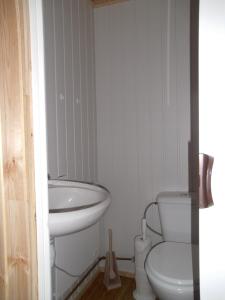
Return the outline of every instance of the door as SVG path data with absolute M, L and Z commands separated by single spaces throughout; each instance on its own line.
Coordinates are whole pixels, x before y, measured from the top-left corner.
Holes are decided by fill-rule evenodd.
M 224 235 L 225 221 L 225 192 L 224 188 L 225 168 L 225 141 L 224 137 L 225 121 L 225 87 L 224 83 L 225 57 L 225 0 L 200 0 L 200 7 L 199 32 L 199 145 L 200 151 L 215 157 L 212 172 L 212 194 L 214 205 L 208 208 L 200 209 L 199 214 L 200 254 L 200 292 L 201 300 L 221 300 L 225 299 L 225 239 Z

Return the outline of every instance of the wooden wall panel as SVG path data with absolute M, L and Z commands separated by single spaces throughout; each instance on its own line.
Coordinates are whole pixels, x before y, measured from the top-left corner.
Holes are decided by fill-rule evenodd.
M 0 277 L 0 299 L 37 299 L 37 283 L 36 238 L 35 205 L 33 148 L 32 113 L 31 84 L 31 71 L 29 27 L 28 5 L 27 1 L 13 0 L 0 0 L 0 38 L 1 42 L 0 51 L 0 109 L 0 181 L 1 191 L 0 212 L 0 238 L 1 242 Z

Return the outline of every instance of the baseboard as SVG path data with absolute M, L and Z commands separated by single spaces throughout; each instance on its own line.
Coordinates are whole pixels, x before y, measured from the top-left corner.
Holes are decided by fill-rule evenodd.
M 94 274 L 90 273 L 91 277 L 90 279 L 88 275 L 88 279 L 87 277 L 86 282 L 84 282 L 83 286 L 80 287 L 80 290 L 74 299 L 78 300 L 82 298 L 81 297 L 85 294 L 88 289 L 92 284 L 100 272 L 99 268 L 97 265 L 96 270 L 93 270 Z
M 70 293 L 70 290 L 71 292 L 74 288 L 74 286 L 73 286 L 66 292 L 64 297 L 61 299 L 72 300 L 79 300 L 87 290 L 96 278 L 100 272 L 98 264 L 90 273 L 85 280 L 81 283 L 79 287 L 76 288 L 76 289 L 69 297 L 65 295 L 71 294 Z M 76 283 L 75 284 L 76 286 Z
M 103 272 L 104 274 L 105 269 L 104 267 L 99 265 L 100 263 L 94 268 L 81 285 L 68 297 L 65 296 L 63 299 L 72 300 L 79 300 L 85 293 L 96 278 L 100 272 Z M 135 276 L 135 274 L 131 272 L 121 271 L 119 271 L 119 275 L 123 277 L 130 278 L 134 278 Z M 67 292 L 66 294 L 68 295 L 71 289 L 72 291 L 73 287 L 72 286 Z
M 118 272 L 120 276 L 128 278 L 135 278 L 135 274 L 131 272 L 121 271 Z M 104 273 L 105 269 L 104 267 L 100 266 L 99 269 L 99 271 Z

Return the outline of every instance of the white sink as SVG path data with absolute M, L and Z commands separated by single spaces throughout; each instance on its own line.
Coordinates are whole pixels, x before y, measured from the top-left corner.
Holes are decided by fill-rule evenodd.
M 60 180 L 48 180 L 49 186 L 48 190 L 49 196 L 49 223 L 50 235 L 53 237 L 74 233 L 85 229 L 96 223 L 106 211 L 111 201 L 111 199 L 109 191 L 103 187 L 92 184 Z

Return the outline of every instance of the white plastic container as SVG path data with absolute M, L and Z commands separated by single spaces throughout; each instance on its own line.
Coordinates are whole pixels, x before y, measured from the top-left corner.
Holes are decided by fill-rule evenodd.
M 146 237 L 146 239 L 141 238 L 140 236 L 135 238 L 135 271 L 136 289 L 133 293 L 133 297 L 137 300 L 155 300 L 155 295 L 153 292 L 149 282 L 144 268 L 144 264 L 146 257 L 149 252 L 151 248 L 151 243 L 150 238 Z

